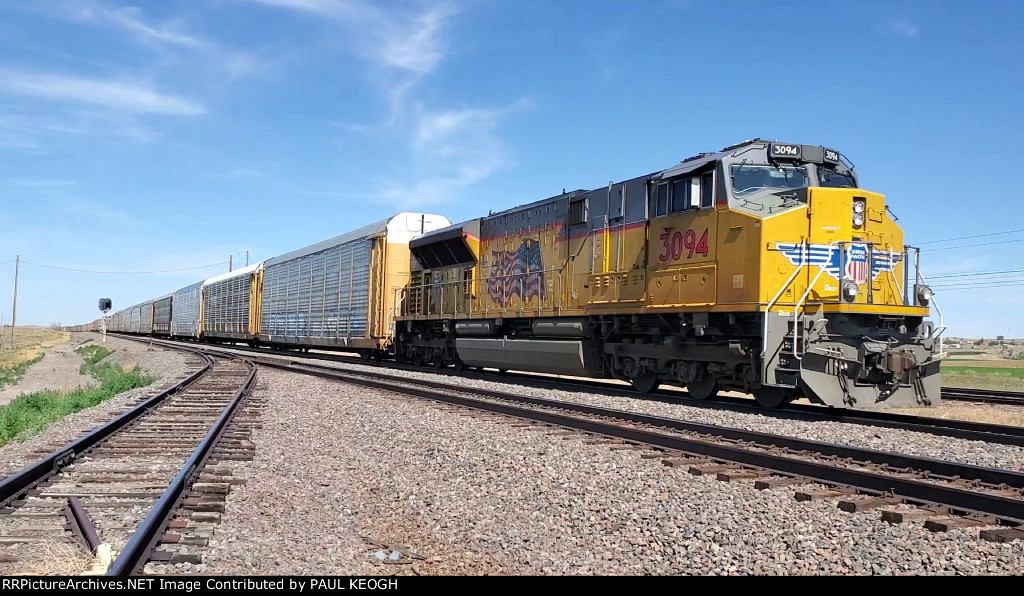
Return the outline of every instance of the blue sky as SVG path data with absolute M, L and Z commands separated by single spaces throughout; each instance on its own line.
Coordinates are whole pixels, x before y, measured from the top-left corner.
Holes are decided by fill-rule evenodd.
M 690 155 L 758 137 L 838 147 L 856 163 L 864 186 L 885 194 L 912 243 L 1024 229 L 1015 163 L 1021 162 L 1024 6 L 1015 0 L 974 3 L 861 0 L 847 3 L 680 0 L 497 1 L 241 0 L 184 1 L 40 0 L 0 5 L 0 264 L 19 254 L 32 263 L 98 271 L 166 271 L 243 259 L 247 249 L 256 261 L 309 244 L 405 209 L 436 211 L 456 221 L 554 194 L 565 188 L 591 188 L 667 167 Z M 109 295 L 120 308 L 226 270 L 226 266 L 159 274 L 89 274 L 26 265 L 22 267 L 19 322 L 38 324 L 92 320 L 97 297 Z M 952 334 L 1024 334 L 1024 286 L 939 293 Z M 925 271 L 935 275 L 1021 269 L 1024 241 L 924 253 Z M 9 319 L 13 266 L 1 264 L 0 311 Z M 1023 233 L 930 245 L 934 248 L 1024 238 Z

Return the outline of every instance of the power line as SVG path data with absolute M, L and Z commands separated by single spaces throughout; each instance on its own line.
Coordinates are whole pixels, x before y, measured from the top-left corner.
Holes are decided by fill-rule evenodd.
M 1000 287 L 1017 283 L 1024 283 L 1024 278 L 1012 278 L 1010 279 L 996 280 L 980 283 L 960 283 L 934 286 L 933 289 L 937 290 L 955 288 L 977 288 Z
M 944 247 L 932 249 L 925 249 L 929 252 L 934 252 L 957 249 L 977 247 L 999 245 L 1013 243 L 1024 242 L 1024 239 L 1017 239 L 1013 240 L 1009 240 L 986 243 L 971 244 L 949 247 Z
M 938 288 L 934 290 L 937 292 L 950 292 L 966 290 L 976 290 L 979 286 L 963 286 L 965 287 Z M 981 286 L 986 289 L 992 289 L 1008 287 L 1024 286 L 1024 281 L 1021 282 L 1004 284 L 1005 285 Z
M 1024 273 L 1024 269 L 1018 269 L 1016 270 L 1010 270 L 986 272 L 966 273 L 955 274 L 937 275 L 928 276 L 931 280 L 952 278 L 967 277 L 996 276 L 995 277 L 1009 274 Z
M 1015 230 L 983 234 L 963 237 L 960 237 L 916 243 L 919 246 L 930 244 L 949 242 L 963 240 L 1005 235 L 1024 232 L 1024 228 L 1020 230 Z
M 66 271 L 81 273 L 100 274 L 129 274 L 133 275 L 152 274 L 172 273 L 205 269 L 222 266 L 227 264 L 227 262 L 221 262 L 207 265 L 177 269 L 167 270 L 143 271 L 101 271 L 69 268 L 30 262 L 22 260 L 21 263 L 45 268 Z

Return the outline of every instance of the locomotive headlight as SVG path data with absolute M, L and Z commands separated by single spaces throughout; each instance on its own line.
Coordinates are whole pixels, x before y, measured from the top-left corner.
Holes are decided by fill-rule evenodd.
M 866 202 L 862 199 L 854 199 L 853 204 L 853 223 L 854 227 L 859 228 L 863 226 L 865 222 Z
M 859 287 L 857 283 L 851 280 L 846 280 L 842 286 L 842 290 L 843 298 L 848 302 L 853 302 L 856 298 L 859 292 Z
M 927 305 L 931 301 L 934 296 L 934 293 L 929 286 L 923 284 L 918 286 L 917 291 L 917 296 L 920 304 Z

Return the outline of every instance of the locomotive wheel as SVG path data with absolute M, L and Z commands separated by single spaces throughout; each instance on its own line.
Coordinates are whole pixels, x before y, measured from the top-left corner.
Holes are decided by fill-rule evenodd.
M 767 386 L 763 386 L 754 392 L 754 397 L 759 405 L 767 409 L 775 409 L 789 402 L 791 398 L 790 394 L 784 388 Z
M 632 378 L 630 381 L 633 387 L 638 393 L 645 394 L 649 394 L 661 384 L 655 372 L 645 371 Z
M 691 398 L 697 400 L 710 400 L 716 398 L 719 390 L 719 386 L 716 378 L 712 374 L 705 373 L 703 377 L 698 381 L 687 383 L 686 388 Z

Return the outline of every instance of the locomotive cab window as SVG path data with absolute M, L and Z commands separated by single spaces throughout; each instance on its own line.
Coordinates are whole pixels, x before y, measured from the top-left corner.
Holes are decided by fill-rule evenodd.
M 745 164 L 743 165 L 733 165 L 730 170 L 733 186 L 733 195 L 739 198 L 751 197 L 764 191 L 774 192 L 804 188 L 808 187 L 808 178 L 806 169 L 802 167 Z
M 669 185 L 665 183 L 657 185 L 656 206 L 655 212 L 657 216 L 663 216 L 668 214 L 669 200 Z
M 670 212 L 677 213 L 690 209 L 692 205 L 690 188 L 691 188 L 690 180 L 679 180 L 672 183 L 671 204 Z
M 847 173 L 840 173 L 830 169 L 824 168 L 819 170 L 820 187 L 845 188 L 858 188 L 852 174 Z
M 714 172 L 707 172 L 701 178 L 700 207 L 705 208 L 713 207 L 714 203 Z

